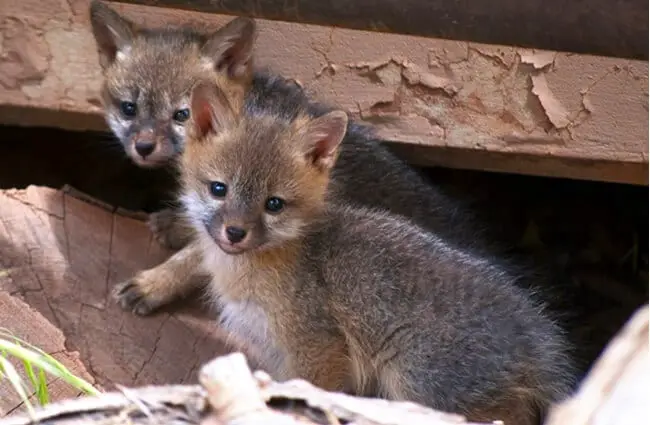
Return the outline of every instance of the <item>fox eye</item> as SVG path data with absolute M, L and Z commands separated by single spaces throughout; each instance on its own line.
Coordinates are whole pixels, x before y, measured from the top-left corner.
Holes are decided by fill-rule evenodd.
M 190 116 L 190 113 L 189 109 L 185 108 L 185 109 L 176 110 L 173 115 L 173 119 L 178 123 L 182 123 L 188 120 Z
M 280 198 L 276 197 L 271 197 L 266 200 L 265 207 L 267 211 L 273 213 L 277 213 L 281 211 L 284 207 L 285 205 L 285 201 Z
M 120 103 L 120 109 L 122 114 L 127 118 L 132 118 L 136 116 L 137 111 L 137 107 L 135 103 L 126 101 L 124 101 Z
M 226 196 L 227 192 L 227 187 L 224 183 L 215 181 L 216 182 L 210 182 L 209 185 L 209 189 L 211 194 L 216 198 L 222 198 Z

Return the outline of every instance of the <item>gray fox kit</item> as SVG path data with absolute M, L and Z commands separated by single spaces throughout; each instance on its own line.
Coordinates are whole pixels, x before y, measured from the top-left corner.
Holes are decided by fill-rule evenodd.
M 190 118 L 189 103 L 189 90 L 198 79 L 207 78 L 220 80 L 220 86 L 235 100 L 244 98 L 244 91 L 250 83 L 252 62 L 250 57 L 252 46 L 241 46 L 236 43 L 254 43 L 254 22 L 248 19 L 234 20 L 208 37 L 184 28 L 152 30 L 141 28 L 124 18 L 100 1 L 92 0 L 90 7 L 90 18 L 104 75 L 101 93 L 107 123 L 122 144 L 127 155 L 140 167 L 157 167 L 168 163 L 176 158 L 182 152 L 185 133 L 185 122 Z
M 203 255 L 203 266 L 212 276 L 210 290 L 221 311 L 221 321 L 228 330 L 257 348 L 262 364 L 276 379 L 303 377 L 327 389 L 418 402 L 439 409 L 460 413 L 475 421 L 505 420 L 506 425 L 534 424 L 548 404 L 565 396 L 571 387 L 572 374 L 563 333 L 527 291 L 513 284 L 512 278 L 485 259 L 459 249 L 403 217 L 328 196 L 348 126 L 348 116 L 342 111 L 299 111 L 289 118 L 280 106 L 240 114 L 213 82 L 198 83 L 191 96 L 191 118 L 181 163 L 182 201 Z

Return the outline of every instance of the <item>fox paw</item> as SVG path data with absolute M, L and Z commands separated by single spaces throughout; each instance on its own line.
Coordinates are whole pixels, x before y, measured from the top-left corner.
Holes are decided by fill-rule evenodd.
M 148 225 L 153 234 L 156 241 L 164 247 L 175 251 L 179 250 L 186 246 L 190 239 L 190 234 L 189 230 L 176 210 L 170 209 L 164 209 L 149 215 Z
M 153 282 L 147 279 L 141 273 L 126 281 L 118 284 L 113 288 L 113 297 L 124 310 L 131 311 L 140 316 L 145 316 L 150 314 L 155 310 L 166 303 L 164 299 L 156 295 L 156 288 Z

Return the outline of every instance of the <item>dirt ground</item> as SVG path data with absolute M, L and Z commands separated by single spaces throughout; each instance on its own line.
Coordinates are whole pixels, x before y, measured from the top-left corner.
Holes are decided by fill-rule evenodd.
M 115 384 L 134 385 L 193 382 L 199 364 L 229 350 L 224 335 L 213 322 L 214 312 L 207 311 L 198 299 L 193 298 L 144 319 L 122 311 L 108 298 L 110 287 L 141 269 L 156 264 L 169 254 L 154 242 L 142 218 L 123 211 L 153 211 L 165 202 L 171 179 L 169 172 L 138 169 L 125 159 L 120 149 L 106 135 L 45 129 L 0 128 L 0 293 L 0 326 L 57 357 L 71 369 L 102 388 L 111 390 Z M 583 331 L 598 350 L 638 306 L 648 301 L 648 188 L 640 187 L 438 169 L 425 171 L 433 181 L 464 201 L 470 202 L 495 238 L 512 247 L 511 254 L 521 256 L 544 268 L 552 269 L 559 281 L 575 294 L 571 307 L 584 322 Z M 0 383 L 0 417 L 20 407 L 20 402 L 7 385 Z M 76 395 L 61 382 L 52 384 L 54 400 Z M 65 184 L 100 200 L 105 204 L 89 203 L 74 192 L 60 190 Z

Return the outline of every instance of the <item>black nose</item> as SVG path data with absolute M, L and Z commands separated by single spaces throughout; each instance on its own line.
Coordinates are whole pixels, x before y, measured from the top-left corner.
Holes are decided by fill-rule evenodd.
M 155 147 L 154 143 L 148 142 L 143 142 L 139 141 L 135 143 L 135 149 L 138 154 L 144 158 L 149 155 L 154 151 Z
M 228 240 L 232 243 L 237 243 L 243 240 L 247 234 L 246 230 L 236 227 L 230 226 L 226 228 L 226 234 L 228 238 Z

